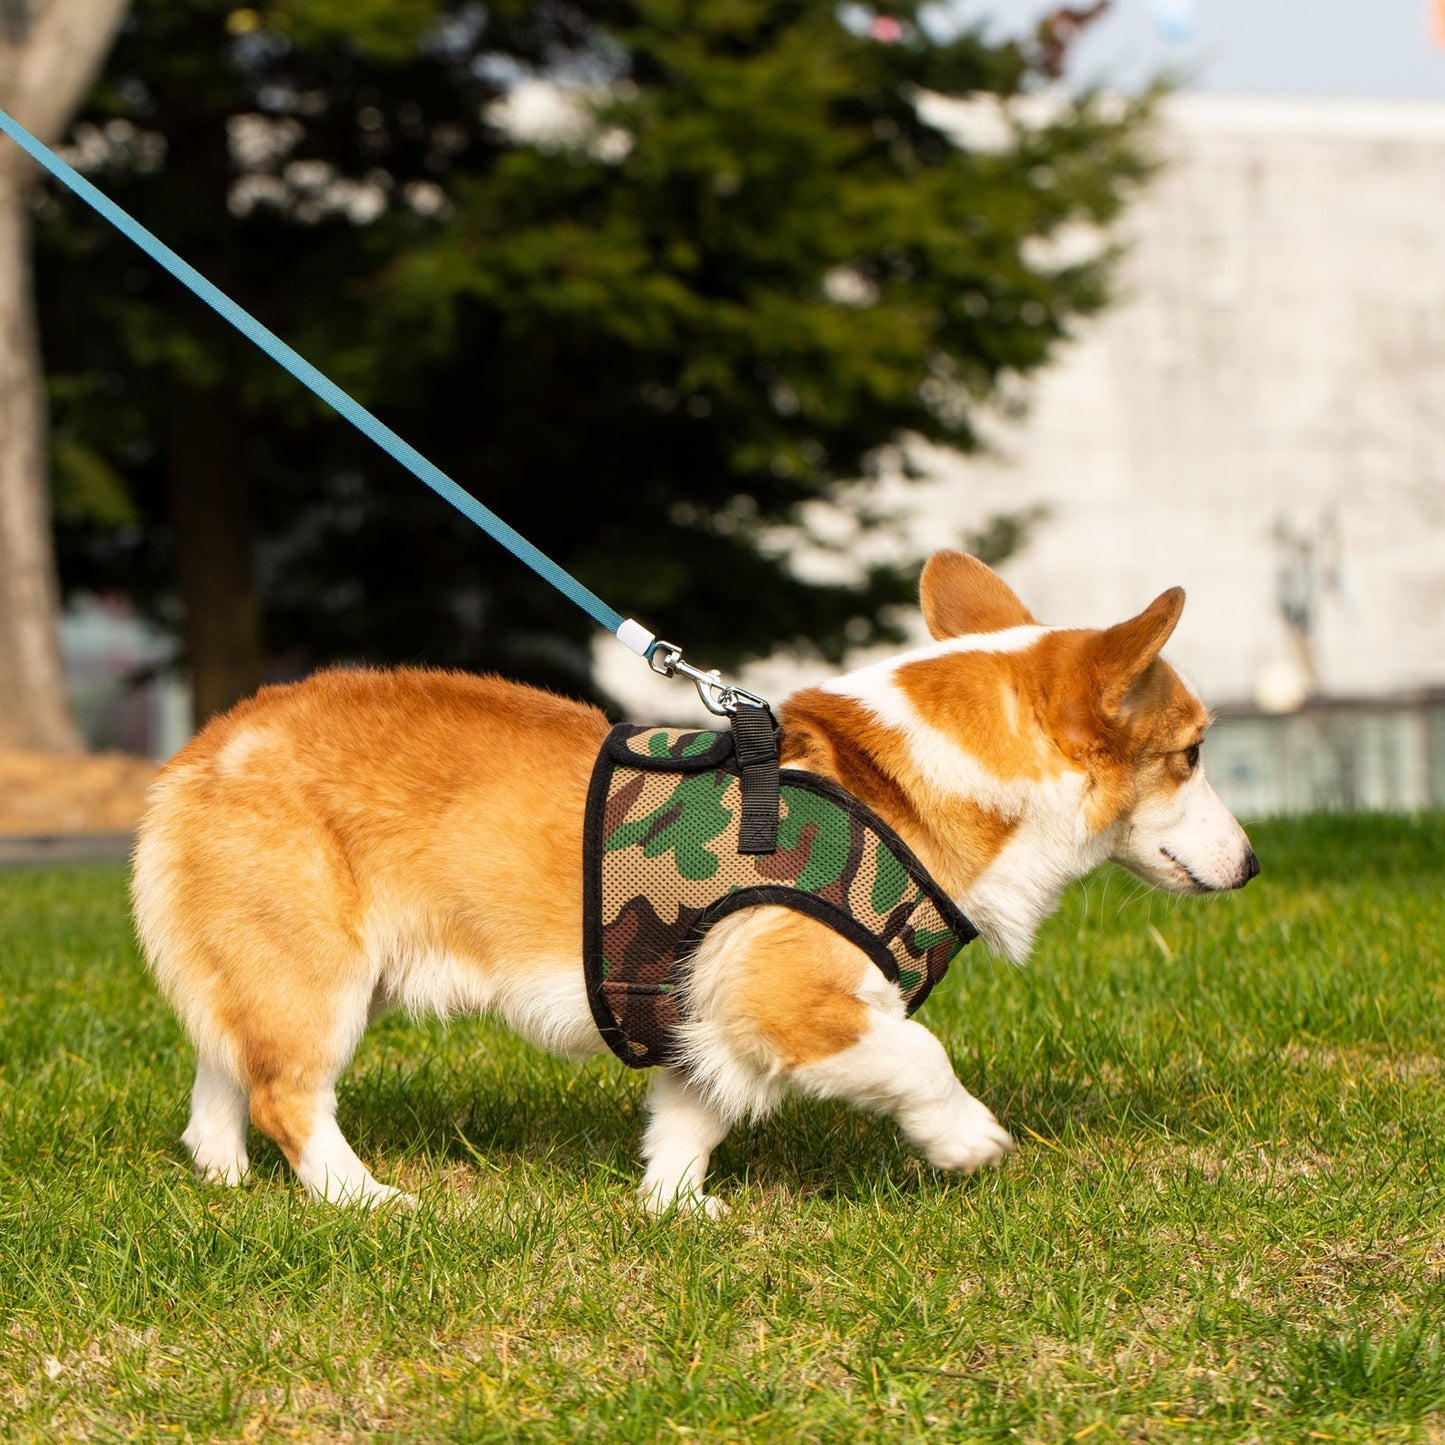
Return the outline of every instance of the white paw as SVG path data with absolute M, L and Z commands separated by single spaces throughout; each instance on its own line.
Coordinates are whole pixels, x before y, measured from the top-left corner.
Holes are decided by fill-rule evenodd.
M 988 1108 L 970 1096 L 957 1110 L 947 1133 L 929 1140 L 925 1146 L 926 1157 L 936 1168 L 953 1172 L 970 1173 L 986 1165 L 997 1165 L 1015 1146 L 1014 1141 Z
M 312 1198 L 343 1206 L 373 1209 L 388 1207 L 414 1210 L 419 1202 L 416 1196 L 386 1185 L 367 1175 L 364 1179 L 356 1181 L 340 1179 L 330 1175 L 321 1186 L 307 1185 Z
M 238 1160 L 233 1160 L 226 1163 L 207 1163 L 197 1160 L 195 1166 L 197 1174 L 206 1182 L 235 1187 L 240 1185 L 247 1175 L 249 1164 L 244 1155 Z
M 420 1203 L 419 1197 L 414 1194 L 385 1186 L 379 1186 L 384 1192 L 368 1197 L 364 1202 L 369 1208 L 390 1208 L 409 1211 L 417 1209 Z
M 700 1214 L 714 1220 L 724 1217 L 729 1211 L 729 1206 L 721 1199 L 692 1191 L 669 1188 L 664 1184 L 644 1182 L 638 1191 L 640 1201 L 647 1212 L 655 1216 L 661 1216 L 670 1212 L 686 1215 Z
M 245 1148 L 201 1136 L 189 1128 L 181 1137 L 181 1141 L 191 1155 L 195 1171 L 205 1182 L 236 1186 L 243 1182 L 249 1167 L 249 1161 Z

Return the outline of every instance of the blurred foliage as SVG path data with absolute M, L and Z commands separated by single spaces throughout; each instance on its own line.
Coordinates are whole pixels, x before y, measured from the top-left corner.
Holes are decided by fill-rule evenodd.
M 486 503 L 612 603 L 722 666 L 794 641 L 836 657 L 846 645 L 890 636 L 890 607 L 913 596 L 916 562 L 875 545 L 890 519 L 873 515 L 844 549 L 856 575 L 839 583 L 804 579 L 790 561 L 809 538 L 808 510 L 914 438 L 971 450 L 977 413 L 1006 382 L 1043 364 L 1075 320 L 1104 304 L 1111 251 L 1075 264 L 1029 264 L 1030 247 L 1080 223 L 1106 227 L 1147 169 L 1148 102 L 1079 96 L 1032 128 L 1006 121 L 1002 144 L 970 150 L 926 118 L 920 95 L 1017 98 L 1042 84 L 1053 58 L 969 33 L 936 38 L 907 4 L 883 44 L 866 10 L 810 0 L 594 0 L 456 5 L 433 0 L 284 0 L 233 9 L 199 0 L 138 0 L 74 143 L 82 165 L 125 207 Z M 64 440 L 59 526 L 67 586 L 121 588 L 174 621 L 174 534 L 165 473 L 173 424 L 204 395 L 222 394 L 243 420 L 244 465 L 257 501 L 258 580 L 273 667 L 296 671 L 334 657 L 489 668 L 585 690 L 592 624 L 331 414 L 76 201 L 52 192 L 40 207 L 39 269 L 55 423 Z M 525 124 L 529 104 L 550 117 L 539 133 Z

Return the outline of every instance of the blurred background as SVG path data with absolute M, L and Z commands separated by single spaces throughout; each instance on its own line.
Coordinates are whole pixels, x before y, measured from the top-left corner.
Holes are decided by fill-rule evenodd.
M 247 6 L 165 0 L 0 0 L 0 103 L 457 480 L 616 607 L 773 696 L 915 637 L 919 561 L 937 546 L 964 546 L 993 561 L 1043 620 L 1088 626 L 1118 621 L 1177 583 L 1190 598 L 1169 653 L 1221 715 L 1209 742 L 1210 778 L 1246 816 L 1316 807 L 1421 808 L 1445 797 L 1445 0 L 1116 0 L 1063 7 L 1015 0 L 886 5 L 734 0 L 551 3 L 293 0 Z M 115 233 L 0 145 L 0 767 L 101 749 L 165 758 L 206 718 L 256 688 L 327 664 L 407 662 L 503 671 L 651 720 L 693 717 L 689 692 L 660 680 L 297 386 Z

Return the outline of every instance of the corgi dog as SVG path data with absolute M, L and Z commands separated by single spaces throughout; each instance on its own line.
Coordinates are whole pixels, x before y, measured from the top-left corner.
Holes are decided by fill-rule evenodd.
M 576 1058 L 605 1048 L 583 987 L 583 824 L 590 774 L 609 725 L 599 709 L 500 679 L 421 670 L 344 671 L 269 688 L 210 722 L 156 779 L 134 853 L 133 903 L 143 949 L 198 1054 L 185 1144 L 203 1177 L 236 1185 L 248 1171 L 248 1125 L 272 1137 L 314 1197 L 372 1205 L 408 1197 L 375 1179 L 337 1123 L 335 1086 L 370 1021 L 384 1010 L 495 1013 L 538 1047 Z M 1210 718 L 1197 697 L 1159 653 L 1182 614 L 1183 591 L 1168 590 L 1136 617 L 1104 630 L 1042 626 L 993 570 L 961 552 L 939 552 L 923 570 L 920 602 L 933 642 L 793 695 L 779 709 L 781 763 L 838 783 L 892 827 L 995 951 L 1020 962 L 1067 886 L 1110 859 L 1163 890 L 1198 895 L 1243 887 L 1259 870 L 1245 833 L 1207 782 L 1199 750 Z M 898 989 L 857 945 L 816 917 L 778 906 L 737 910 L 709 930 L 688 964 L 680 1064 L 653 1072 L 640 1195 L 649 1209 L 722 1210 L 703 1190 L 710 1155 L 735 1121 L 767 1114 L 790 1090 L 888 1113 L 936 1168 L 965 1172 L 1000 1161 L 1013 1143 L 994 1115 L 957 1080 L 943 1044 L 905 1012 Z

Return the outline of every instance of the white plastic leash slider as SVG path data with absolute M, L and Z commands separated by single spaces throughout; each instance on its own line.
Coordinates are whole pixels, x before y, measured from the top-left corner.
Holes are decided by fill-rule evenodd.
M 629 618 L 621 623 L 615 634 L 618 640 L 640 657 L 646 657 L 650 648 L 656 639 L 655 634 L 633 619 Z

